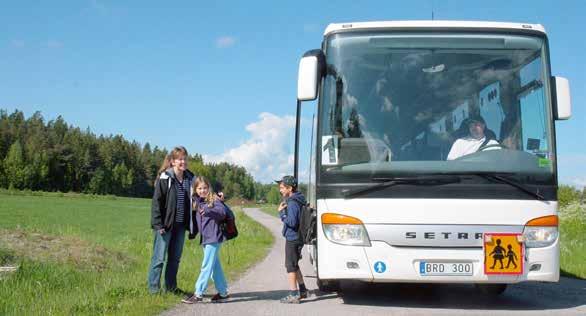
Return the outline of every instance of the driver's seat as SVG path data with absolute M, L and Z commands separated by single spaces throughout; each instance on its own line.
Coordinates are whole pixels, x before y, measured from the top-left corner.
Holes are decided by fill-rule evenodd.
M 495 140 L 500 143 L 496 136 L 496 133 L 490 129 L 486 128 L 485 129 L 485 137 L 490 140 Z

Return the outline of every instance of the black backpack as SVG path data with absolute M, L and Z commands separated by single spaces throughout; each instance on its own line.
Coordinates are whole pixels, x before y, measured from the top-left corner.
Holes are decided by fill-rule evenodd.
M 300 215 L 299 224 L 297 232 L 298 232 L 299 241 L 305 244 L 313 244 L 316 236 L 317 223 L 317 219 L 315 210 L 309 206 L 309 203 L 303 203 L 296 199 L 292 199 L 300 204 L 301 208 Z
M 235 221 L 235 215 L 233 211 L 225 204 L 224 205 L 226 208 L 226 217 L 220 224 L 220 228 L 224 237 L 225 237 L 225 240 L 230 240 L 235 238 L 238 236 L 238 232 Z

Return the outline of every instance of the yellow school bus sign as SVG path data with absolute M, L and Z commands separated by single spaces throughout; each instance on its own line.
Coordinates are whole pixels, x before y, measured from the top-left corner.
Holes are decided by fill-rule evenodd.
M 504 274 L 517 275 L 523 273 L 524 252 L 524 248 L 521 242 L 521 234 L 484 233 L 484 270 L 485 274 Z

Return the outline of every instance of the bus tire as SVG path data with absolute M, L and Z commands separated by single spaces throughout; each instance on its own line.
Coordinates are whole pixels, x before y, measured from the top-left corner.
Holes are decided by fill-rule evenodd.
M 339 281 L 335 280 L 329 280 L 317 279 L 317 283 L 318 289 L 322 292 L 336 292 L 340 290 L 340 286 Z

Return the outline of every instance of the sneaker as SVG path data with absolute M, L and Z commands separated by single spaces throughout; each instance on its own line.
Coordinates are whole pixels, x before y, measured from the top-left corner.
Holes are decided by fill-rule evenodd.
M 218 303 L 226 301 L 230 296 L 228 293 L 226 296 L 223 296 L 218 293 L 212 297 L 210 301 L 213 303 Z
M 298 295 L 293 295 L 289 294 L 281 299 L 280 302 L 286 304 L 299 304 L 300 302 L 300 296 Z
M 200 297 L 194 294 L 192 294 L 192 295 L 182 300 L 183 303 L 188 304 L 192 304 L 199 303 L 203 301 L 203 297 Z
M 299 298 L 302 299 L 306 299 L 308 296 L 308 291 L 306 290 L 304 291 L 299 291 Z

